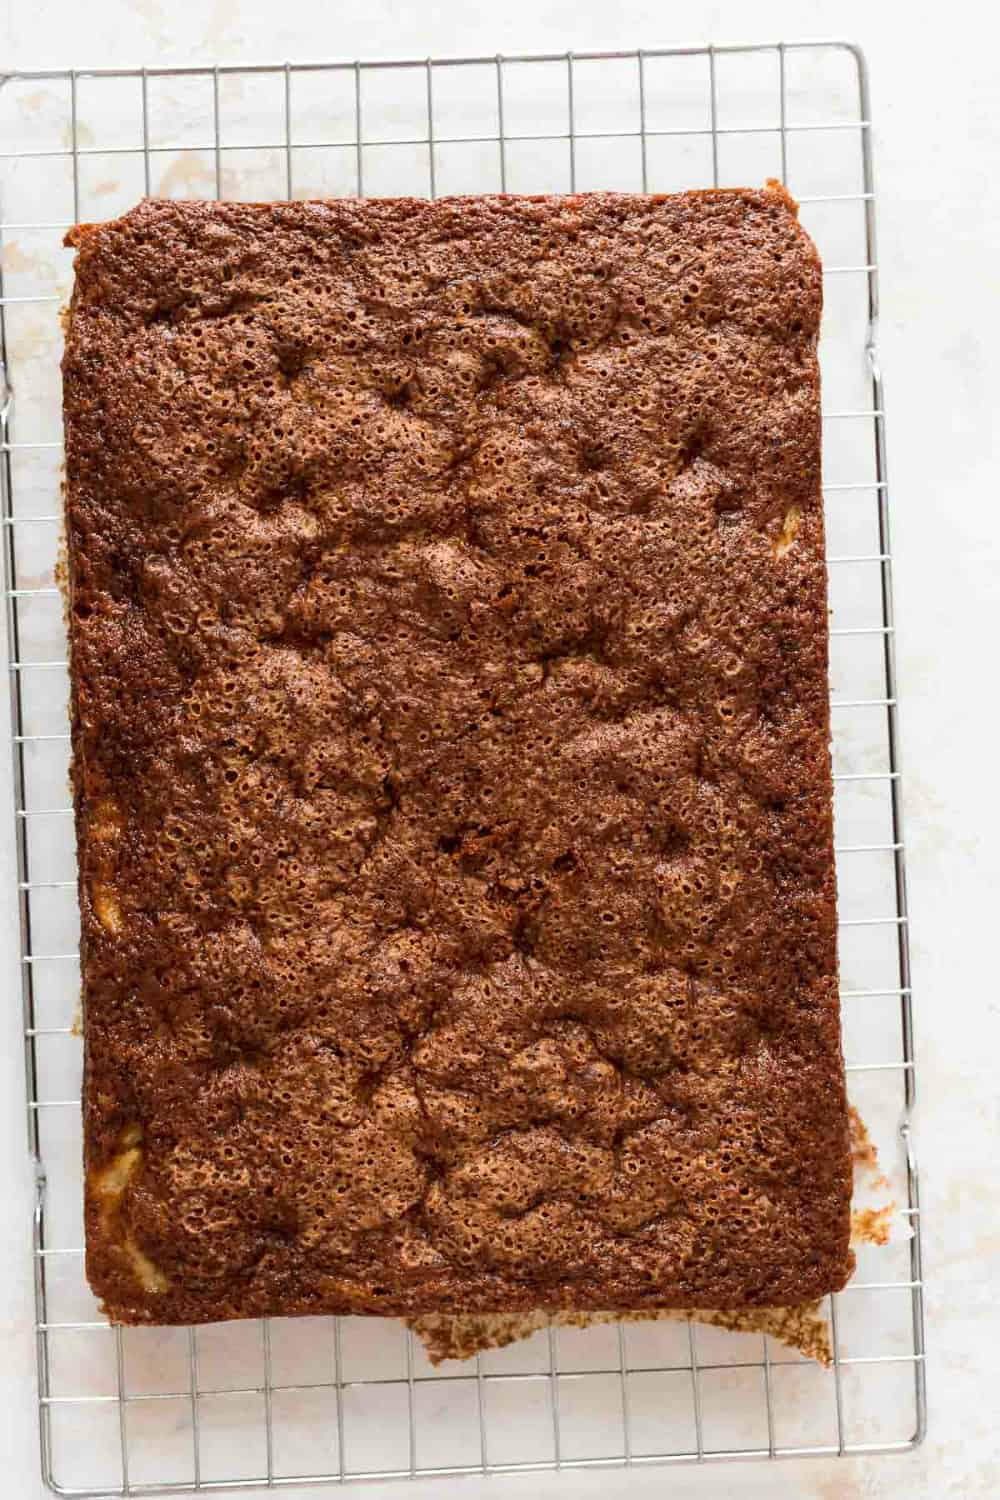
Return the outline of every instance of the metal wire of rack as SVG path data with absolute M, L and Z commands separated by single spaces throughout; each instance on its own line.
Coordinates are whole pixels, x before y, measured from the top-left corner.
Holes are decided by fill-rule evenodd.
M 915 1089 L 899 762 L 883 387 L 877 354 L 878 284 L 868 71 L 860 49 L 839 41 L 532 55 L 130 69 L 44 69 L 0 75 L 0 511 L 10 669 L 28 1139 L 38 1178 L 33 1237 L 41 1461 L 46 1483 L 63 1495 L 153 1494 L 385 1478 L 905 1450 L 921 1440 L 926 1420 L 918 1181 L 910 1121 Z M 432 1367 L 402 1326 L 385 1320 L 311 1318 L 182 1330 L 109 1328 L 83 1280 L 80 1198 L 78 967 L 62 600 L 58 588 L 60 452 L 58 389 L 59 316 L 72 270 L 60 237 L 73 222 L 116 214 L 141 196 L 292 197 L 395 192 L 651 190 L 758 181 L 770 174 L 788 183 L 824 256 L 828 308 L 821 351 L 826 398 L 824 472 L 832 610 L 831 664 L 845 1049 L 851 1095 L 879 1142 L 899 1147 L 891 1169 L 906 1229 L 879 1253 L 861 1248 L 857 1278 L 829 1305 L 835 1365 L 829 1374 L 770 1341 L 676 1322 L 551 1331 L 467 1363 Z

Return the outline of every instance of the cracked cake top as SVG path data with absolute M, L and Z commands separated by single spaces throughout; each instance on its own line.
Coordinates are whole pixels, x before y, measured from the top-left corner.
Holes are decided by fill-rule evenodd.
M 732 190 L 659 197 L 483 198 L 262 205 L 152 201 L 107 226 L 81 226 L 65 363 L 74 762 L 83 928 L 88 1275 L 116 1319 L 166 1322 L 285 1312 L 750 1306 L 801 1302 L 842 1284 L 848 1271 L 849 1146 L 839 1039 L 817 358 L 822 276 L 816 254 L 782 192 Z

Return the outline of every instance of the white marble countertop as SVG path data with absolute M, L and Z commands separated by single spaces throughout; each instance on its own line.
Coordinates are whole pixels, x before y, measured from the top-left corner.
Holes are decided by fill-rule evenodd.
M 998 22 L 981 6 L 961 0 L 926 21 L 917 8 L 815 0 L 761 0 L 740 10 L 694 0 L 679 14 L 649 0 L 621 0 L 612 8 L 585 0 L 513 1 L 492 11 L 447 0 L 404 8 L 386 0 L 328 7 L 317 0 L 187 0 L 97 0 L 90 6 L 52 0 L 47 6 L 16 4 L 0 20 L 4 68 L 529 50 L 761 40 L 838 34 L 866 47 L 872 74 L 883 309 L 880 343 L 887 387 L 900 685 L 910 884 L 919 1089 L 916 1135 L 924 1200 L 930 1429 L 924 1446 L 905 1456 L 459 1480 L 455 1495 L 642 1495 L 764 1497 L 970 1497 L 1000 1494 L 995 1394 L 1000 1376 L 1000 1193 L 993 1164 L 1000 1114 L 996 1081 L 1000 1018 L 992 953 L 995 893 L 1000 887 L 1000 818 L 995 783 L 994 645 L 1000 606 L 1000 524 L 997 507 L 1000 305 L 995 286 L 1000 244 L 1000 116 L 996 108 Z M 7 996 L 0 1053 L 0 1151 L 8 1207 L 0 1233 L 0 1442 L 9 1493 L 25 1499 L 44 1493 L 38 1475 L 29 1241 L 31 1185 L 25 1146 L 17 984 L 16 914 L 9 899 L 0 909 L 0 942 Z M 0 889 L 12 889 L 13 854 L 6 819 L 0 819 Z M 372 1496 L 445 1494 L 446 1484 L 366 1486 Z M 0 808 L 9 806 L 7 757 L 0 762 Z

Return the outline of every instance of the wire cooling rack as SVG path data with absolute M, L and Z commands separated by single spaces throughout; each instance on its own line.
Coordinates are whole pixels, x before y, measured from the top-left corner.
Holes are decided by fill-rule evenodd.
M 2 527 L 9 643 L 29 1146 L 38 1169 L 34 1240 L 41 1459 L 46 1482 L 65 1495 L 143 1494 L 356 1479 L 908 1449 L 922 1438 L 925 1416 L 918 1183 L 909 1125 L 914 1085 L 899 780 L 883 395 L 876 350 L 877 276 L 869 97 L 864 57 L 854 45 L 826 42 L 549 55 L 117 70 L 39 70 L 0 77 Z M 880 1145 L 900 1210 L 900 1229 L 886 1249 L 861 1248 L 855 1281 L 829 1306 L 836 1365 L 829 1373 L 765 1339 L 671 1322 L 547 1332 L 474 1361 L 432 1367 L 401 1325 L 385 1320 L 312 1318 L 179 1329 L 109 1329 L 83 1279 L 79 1102 L 81 1058 L 74 845 L 69 805 L 66 646 L 57 575 L 61 524 L 60 319 L 72 273 L 61 235 L 74 221 L 112 217 L 144 195 L 239 198 L 487 191 L 658 190 L 786 180 L 824 257 L 826 310 L 822 345 L 837 845 L 844 1036 L 851 1096 Z

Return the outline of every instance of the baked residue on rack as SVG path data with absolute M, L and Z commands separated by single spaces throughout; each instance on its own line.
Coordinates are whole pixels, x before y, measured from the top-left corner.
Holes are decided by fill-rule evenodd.
M 830 1327 L 819 1300 L 788 1307 L 727 1310 L 681 1309 L 592 1312 L 500 1312 L 483 1314 L 439 1313 L 408 1320 L 408 1328 L 419 1337 L 432 1364 L 470 1358 L 491 1349 L 502 1348 L 548 1328 L 579 1327 L 615 1323 L 688 1320 L 737 1332 L 766 1335 L 829 1368 L 834 1359 Z M 869 1243 L 882 1247 L 888 1243 L 897 1205 L 892 1199 L 873 1207 L 863 1201 L 871 1194 L 884 1195 L 891 1185 L 879 1165 L 878 1150 L 856 1108 L 850 1107 L 852 1161 L 854 1168 L 854 1205 L 851 1217 L 852 1244 Z

